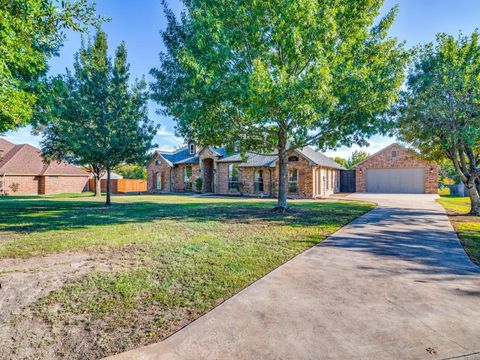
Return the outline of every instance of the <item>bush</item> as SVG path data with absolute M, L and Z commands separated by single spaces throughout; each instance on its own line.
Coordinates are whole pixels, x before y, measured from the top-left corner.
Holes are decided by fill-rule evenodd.
M 199 177 L 195 180 L 195 184 L 196 190 L 197 192 L 201 192 L 202 191 L 203 183 L 203 179 L 200 177 Z

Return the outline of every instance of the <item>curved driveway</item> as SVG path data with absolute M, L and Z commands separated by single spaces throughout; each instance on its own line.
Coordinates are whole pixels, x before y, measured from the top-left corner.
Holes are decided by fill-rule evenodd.
M 345 227 L 319 245 L 303 253 L 256 282 L 207 314 L 162 342 L 119 355 L 116 359 L 443 359 L 460 356 L 470 359 L 480 359 L 480 268 L 471 263 L 460 244 L 441 206 L 436 203 L 432 195 L 401 195 L 355 194 L 349 198 L 378 202 L 379 207 Z

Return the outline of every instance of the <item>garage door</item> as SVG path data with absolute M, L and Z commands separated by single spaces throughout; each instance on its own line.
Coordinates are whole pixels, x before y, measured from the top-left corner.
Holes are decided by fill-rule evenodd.
M 422 168 L 390 168 L 388 169 L 367 169 L 366 178 L 366 191 L 373 193 L 424 193 L 424 180 L 425 170 Z

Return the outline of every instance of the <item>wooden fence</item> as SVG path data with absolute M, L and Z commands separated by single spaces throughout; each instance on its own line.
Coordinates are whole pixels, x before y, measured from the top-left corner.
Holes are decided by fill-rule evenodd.
M 111 179 L 111 193 L 130 193 L 147 192 L 147 184 L 146 180 L 138 179 Z M 101 179 L 101 191 L 106 193 L 106 179 Z M 90 191 L 94 191 L 95 185 L 94 180 L 90 179 L 89 183 L 89 187 Z

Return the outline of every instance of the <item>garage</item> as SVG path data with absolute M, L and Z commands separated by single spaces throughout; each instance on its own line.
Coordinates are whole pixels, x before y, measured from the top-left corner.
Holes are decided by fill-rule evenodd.
M 390 169 L 367 169 L 366 176 L 366 191 L 372 193 L 410 193 L 417 194 L 424 193 L 424 178 L 425 170 L 422 168 L 392 168 Z
M 366 159 L 355 166 L 356 170 L 356 191 L 360 192 L 379 193 L 390 193 L 433 194 L 437 193 L 438 185 L 438 176 L 439 168 L 436 164 L 425 159 L 417 153 L 398 144 L 392 144 L 370 156 Z

